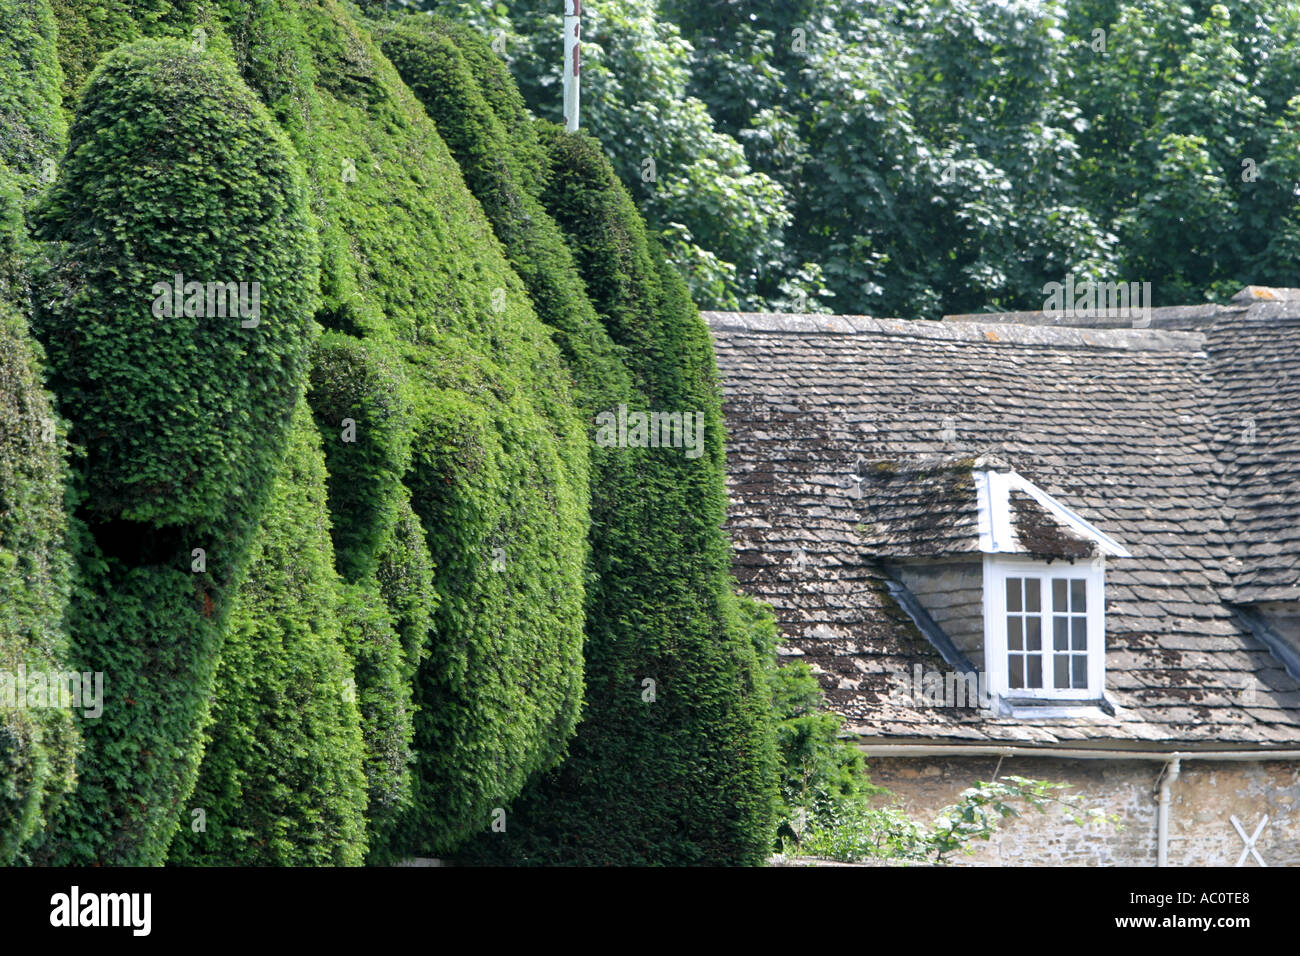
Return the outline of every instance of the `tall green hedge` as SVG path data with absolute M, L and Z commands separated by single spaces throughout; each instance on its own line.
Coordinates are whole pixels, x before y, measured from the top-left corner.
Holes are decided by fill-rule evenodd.
M 627 400 L 631 383 L 620 352 L 611 342 L 591 304 L 561 231 L 538 199 L 544 165 L 534 123 L 527 116 L 518 93 L 498 59 L 475 30 L 434 17 L 413 16 L 375 26 L 383 50 L 430 115 L 458 163 L 467 186 L 479 200 L 516 273 L 521 277 L 540 318 L 551 327 L 575 381 L 575 394 L 589 420 L 596 409 Z M 492 103 L 509 116 L 513 125 L 507 126 Z M 491 102 L 484 90 L 495 91 Z
M 364 859 L 366 794 L 361 726 L 352 662 L 345 650 L 340 610 L 349 600 L 334 570 L 325 504 L 325 470 L 319 439 L 304 403 L 296 419 L 287 456 L 275 483 L 253 550 L 249 571 L 237 596 L 215 686 L 206 749 L 198 781 L 168 860 L 179 865 L 357 865 Z
M 249 11 L 222 4 L 236 59 L 266 98 L 296 83 L 300 119 L 291 132 L 314 180 L 325 243 L 323 324 L 341 334 L 323 341 L 310 395 L 331 472 L 329 503 L 344 577 L 361 586 L 385 573 L 382 550 L 408 493 L 411 509 L 404 527 L 420 524 L 437 599 L 428 619 L 399 606 L 394 577 L 379 581 L 410 670 L 416 632 L 422 628 L 414 686 L 417 765 L 411 807 L 384 847 L 390 855 L 443 851 L 490 821 L 491 811 L 517 794 L 530 774 L 556 763 L 576 722 L 581 699 L 583 575 L 588 497 L 588 452 L 568 370 L 433 123 L 348 7 L 325 0 L 309 4 L 266 2 Z M 357 425 L 356 443 L 337 441 L 344 416 Z M 372 747 L 370 767 L 394 765 Z M 409 432 L 404 421 L 403 396 L 411 398 Z M 270 63 L 294 64 L 280 77 Z
M 614 342 L 624 349 L 643 409 L 702 413 L 705 426 L 703 454 L 695 459 L 674 448 L 643 449 L 635 477 L 601 524 L 605 562 L 597 568 L 599 601 L 592 601 L 586 650 L 587 688 L 584 716 L 567 761 L 557 772 L 543 776 L 512 808 L 506 832 L 482 834 L 465 856 L 474 861 L 582 864 L 756 864 L 764 860 L 772 844 L 775 808 L 775 759 L 768 715 L 768 690 L 752 643 L 739 620 L 729 576 L 729 550 L 721 529 L 725 504 L 720 399 L 709 336 L 679 279 L 650 240 L 630 199 L 593 139 L 541 125 L 550 160 L 542 199 L 567 236 L 592 301 Z
M 282 457 L 289 420 L 305 379 L 315 303 L 316 262 L 304 191 L 292 148 L 228 62 L 176 41 L 141 41 L 115 49 L 96 70 L 83 92 L 59 178 L 38 209 L 41 234 L 57 243 L 57 260 L 43 283 L 37 329 L 49 355 L 50 379 L 78 450 L 74 489 L 80 534 L 79 574 L 68 619 L 77 669 L 104 673 L 107 698 L 102 717 L 81 723 L 86 746 L 78 763 L 79 788 L 51 823 L 38 858 L 46 862 L 160 863 L 194 782 L 201 754 L 201 732 L 227 617 L 246 562 L 250 541 Z M 259 282 L 258 321 L 227 315 L 155 315 L 156 283 L 170 285 L 176 272 L 193 281 Z
M 737 624 L 722 533 L 721 427 L 708 333 L 595 146 L 531 122 L 508 74 L 481 39 L 453 24 L 421 19 L 378 28 L 383 51 L 348 3 L 292 0 L 54 0 L 66 104 L 77 108 L 71 147 L 39 222 L 56 255 L 37 322 L 77 453 L 73 486 L 80 570 L 69 611 L 75 664 L 108 672 L 109 710 L 87 727 L 78 788 L 32 851 L 39 862 L 160 862 L 176 828 L 173 862 L 349 863 L 453 851 L 509 806 L 507 831 L 475 839 L 468 857 L 537 862 L 757 862 L 771 841 L 772 756 L 752 649 Z M 200 317 L 154 320 L 152 283 L 221 267 L 264 287 L 258 328 L 218 327 Z M 705 414 L 705 453 L 593 446 L 594 416 L 618 406 Z M 199 792 L 191 795 L 220 647 L 229 632 Z M 303 386 L 319 446 L 301 414 L 286 458 L 290 416 Z M 207 571 L 190 569 L 194 547 L 207 548 Z M 316 693 L 296 681 L 302 672 L 317 674 Z M 313 315 L 328 331 L 313 350 Z
M 0 73 L 5 79 L 0 88 L 0 163 L 7 165 L 20 184 L 29 192 L 43 181 L 49 181 L 50 167 L 46 164 L 61 153 L 67 133 L 65 120 L 59 106 L 63 76 L 57 59 L 56 24 L 48 3 L 43 0 L 0 0 Z
M 67 671 L 67 642 L 62 620 L 69 593 L 70 579 L 64 494 L 63 434 L 43 384 L 39 349 L 28 331 L 27 304 L 9 279 L 23 267 L 13 258 L 22 250 L 20 193 L 4 165 L 0 163 L 0 683 L 0 816 L 0 866 L 14 860 L 20 846 L 41 827 L 53 803 L 72 787 L 77 736 L 71 709 L 49 705 L 43 695 L 29 701 L 19 675 L 27 674 L 34 681 Z M 8 702 L 5 687 L 13 687 L 14 699 Z
M 73 423 L 72 440 L 85 448 L 86 510 L 98 517 L 166 525 L 218 520 L 232 509 L 248 509 L 265 488 L 283 447 L 267 435 L 282 435 L 307 363 L 307 333 L 314 308 L 315 262 L 301 179 L 289 142 L 227 64 L 174 41 L 149 41 L 117 49 L 97 70 L 82 98 L 60 177 L 40 207 L 42 237 L 69 244 L 50 294 L 56 296 L 41 329 L 65 412 Z M 207 294 L 214 283 L 238 284 L 239 314 L 206 315 L 235 308 L 235 296 Z M 189 283 L 205 287 L 191 300 Z
M 465 27 L 418 15 L 376 27 L 384 50 L 432 115 L 513 263 L 572 366 L 589 415 L 623 404 L 666 411 L 698 410 L 706 416 L 707 455 L 695 461 L 669 449 L 593 448 L 591 563 L 588 587 L 587 712 L 568 764 L 516 807 L 504 834 L 489 833 L 476 842 L 469 858 L 578 862 L 754 862 L 766 857 L 773 818 L 773 759 L 766 723 L 767 694 L 751 643 L 737 624 L 729 588 L 729 551 L 719 529 L 724 508 L 720 408 L 710 342 L 682 284 L 645 236 L 638 215 L 591 142 L 558 135 L 528 120 L 517 92 L 484 38 Z M 562 232 L 540 200 L 546 200 L 565 224 L 583 268 L 581 279 Z M 660 760 L 637 758 L 643 775 L 626 766 L 632 752 L 661 754 Z M 619 785 L 664 795 L 661 801 L 638 798 Z M 646 677 L 656 682 L 655 703 L 642 700 Z M 658 697 L 666 680 L 678 699 Z
M 308 396 L 318 427 L 324 438 L 334 542 L 340 572 L 351 582 L 374 574 L 383 544 L 391 534 L 404 498 L 402 480 L 410 466 L 414 423 L 414 402 L 409 392 L 400 355 L 383 339 L 363 339 L 330 330 L 317 342 L 313 357 Z

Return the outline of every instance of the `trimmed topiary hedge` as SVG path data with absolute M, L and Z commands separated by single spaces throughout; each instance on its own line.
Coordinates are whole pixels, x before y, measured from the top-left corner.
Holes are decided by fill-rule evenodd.
M 766 858 L 772 844 L 776 803 L 774 754 L 768 716 L 768 692 L 752 643 L 740 623 L 730 587 L 728 546 L 721 530 L 725 504 L 720 400 L 708 334 L 681 282 L 649 239 L 630 199 L 593 139 L 540 125 L 550 159 L 543 199 L 567 236 L 590 296 L 614 342 L 623 348 L 644 409 L 701 414 L 705 434 L 698 458 L 676 448 L 641 449 L 635 480 L 601 524 L 607 563 L 598 568 L 600 601 L 593 601 L 586 649 L 587 689 L 584 716 L 564 766 L 542 778 L 512 807 L 507 832 L 482 834 L 464 856 L 477 861 L 588 864 L 758 864 Z
M 308 5 L 266 3 L 249 19 L 224 3 L 237 61 L 258 73 L 258 89 L 272 90 L 272 73 L 256 64 L 308 49 L 311 67 L 294 74 L 295 83 L 310 77 L 315 86 L 300 98 L 311 117 L 294 132 L 300 154 L 319 179 L 321 227 L 342 245 L 326 257 L 324 325 L 353 337 L 331 339 L 323 348 L 311 394 L 331 470 L 330 507 L 337 523 L 340 567 L 361 585 L 401 499 L 393 482 L 403 449 L 397 415 L 387 419 L 391 383 L 405 381 L 412 405 L 413 458 L 402 480 L 422 530 L 438 598 L 430 628 L 405 606 L 388 605 L 412 668 L 411 642 L 422 628 L 415 683 L 417 752 L 413 805 L 383 853 L 441 852 L 489 822 L 490 811 L 516 795 L 529 775 L 556 763 L 576 721 L 581 700 L 583 575 L 587 522 L 588 454 L 566 367 L 434 125 L 349 9 L 330 0 Z M 334 446 L 345 405 L 357 409 L 358 442 Z M 507 553 L 505 571 L 494 570 L 497 546 Z M 361 434 L 368 428 L 375 443 L 361 449 Z M 256 38 L 261 62 L 243 37 Z
M 79 787 L 50 825 L 37 859 L 44 862 L 161 863 L 198 771 L 202 728 L 227 616 L 305 378 L 315 303 L 316 258 L 301 179 L 290 145 L 227 61 L 174 41 L 140 41 L 114 50 L 97 69 L 84 91 L 58 181 L 39 207 L 41 234 L 60 242 L 55 264 L 44 282 L 37 328 L 50 358 L 51 380 L 78 451 L 74 490 L 80 524 L 79 577 L 68 618 L 77 669 L 105 674 L 104 715 L 81 723 L 86 746 L 78 763 Z M 209 306 L 157 316 L 153 308 L 177 271 L 188 281 L 259 282 L 257 315 L 246 315 L 209 315 Z
M 28 332 L 25 310 L 11 299 L 8 283 L 0 280 L 0 866 L 13 861 L 21 845 L 39 829 L 55 800 L 72 788 L 77 737 L 71 709 L 50 704 L 42 694 L 28 701 L 24 675 L 35 685 L 67 671 L 67 642 L 62 619 L 69 595 L 70 569 L 65 537 L 63 434 L 41 381 L 40 352 Z M 0 164 L 0 274 L 13 269 L 2 250 L 19 244 L 12 213 L 19 208 L 18 192 Z
M 333 566 L 325 502 L 325 471 L 319 439 L 304 403 L 296 416 L 289 449 L 257 535 L 249 571 L 237 596 L 216 682 L 203 766 L 168 860 L 179 865 L 358 865 L 365 857 L 366 784 L 357 685 L 339 621 L 356 597 L 344 591 Z
M 37 323 L 77 453 L 71 497 L 80 570 L 69 609 L 74 664 L 107 674 L 106 714 L 86 722 L 79 786 L 32 843 L 36 862 L 159 863 L 170 849 L 173 863 L 349 863 L 453 852 L 508 807 L 508 831 L 476 838 L 466 858 L 538 862 L 760 862 L 770 844 L 774 772 L 753 648 L 736 622 L 724 536 L 721 426 L 709 335 L 595 145 L 531 121 L 508 74 L 480 37 L 458 26 L 422 17 L 374 28 L 417 99 L 348 4 L 332 0 L 143 0 L 131 4 L 55 1 L 65 93 L 81 97 L 69 154 L 37 221 L 54 254 Z M 598 414 L 621 407 L 702 414 L 701 451 L 592 445 Z M 260 281 L 259 320 L 249 327 L 196 314 L 153 315 L 175 273 L 203 282 Z M 45 97 L 58 84 L 51 58 L 32 56 Z M 207 756 L 198 768 L 213 679 L 218 680 Z
M 541 190 L 542 156 L 534 126 L 507 75 L 481 85 L 471 65 L 490 75 L 491 66 L 505 72 L 483 38 L 472 29 L 427 16 L 412 16 L 397 22 L 376 25 L 376 34 L 384 51 L 428 112 L 457 161 L 467 185 L 483 207 L 515 271 L 523 281 L 540 318 L 551 327 L 575 380 L 575 394 L 589 420 L 597 408 L 628 400 L 631 383 L 619 350 L 613 346 L 588 298 L 562 233 L 533 192 Z M 498 103 L 516 125 L 506 127 L 482 91 L 485 86 L 495 90 Z
M 301 177 L 287 139 L 227 64 L 173 41 L 143 41 L 114 51 L 100 67 L 84 93 L 60 177 L 39 208 L 41 237 L 68 243 L 41 327 L 63 409 L 72 422 L 71 439 L 87 451 L 82 473 L 88 495 L 84 508 L 98 520 L 119 519 L 165 525 L 218 520 L 228 512 L 255 506 L 283 451 L 268 435 L 282 434 L 306 368 L 309 324 L 314 307 L 315 257 Z
M 414 403 L 407 390 L 401 359 L 384 340 L 363 340 L 332 330 L 321 337 L 314 350 L 308 396 L 317 426 L 324 437 L 334 541 L 339 570 L 347 581 L 357 581 L 375 573 L 381 547 L 391 534 L 404 498 L 402 480 L 410 465 L 414 422 Z
M 30 192 L 51 178 L 49 162 L 61 154 L 67 135 L 66 123 L 60 108 L 60 89 L 63 78 L 57 56 L 55 21 L 48 4 L 42 0 L 0 0 L 0 73 L 5 79 L 0 89 L 0 164 L 6 165 L 24 190 Z

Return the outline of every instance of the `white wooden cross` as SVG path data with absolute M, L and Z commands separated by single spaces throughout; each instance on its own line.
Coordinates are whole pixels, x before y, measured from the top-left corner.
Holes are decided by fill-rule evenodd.
M 1252 836 L 1248 837 L 1240 822 L 1235 815 L 1231 815 L 1230 820 L 1244 842 L 1244 848 L 1239 859 L 1235 865 L 1239 867 L 1244 865 L 1248 855 L 1253 855 L 1260 866 L 1267 867 L 1267 865 L 1255 847 L 1256 841 L 1268 823 L 1269 817 L 1265 814 Z

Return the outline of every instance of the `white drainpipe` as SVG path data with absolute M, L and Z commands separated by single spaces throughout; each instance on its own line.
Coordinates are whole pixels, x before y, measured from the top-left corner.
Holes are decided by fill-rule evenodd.
M 1166 766 L 1161 779 L 1158 798 L 1157 835 L 1157 867 L 1168 867 L 1169 810 L 1172 784 L 1180 777 L 1180 759 L 1175 757 Z

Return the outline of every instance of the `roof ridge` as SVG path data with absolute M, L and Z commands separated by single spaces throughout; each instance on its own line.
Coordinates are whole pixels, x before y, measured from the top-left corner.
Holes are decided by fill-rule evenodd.
M 701 311 L 701 316 L 712 330 L 794 334 L 893 335 L 955 342 L 1150 351 L 1203 352 L 1205 341 L 1204 332 L 1145 328 L 1083 328 L 1055 325 L 1035 325 L 992 322 L 889 319 L 866 316 L 786 313 Z

